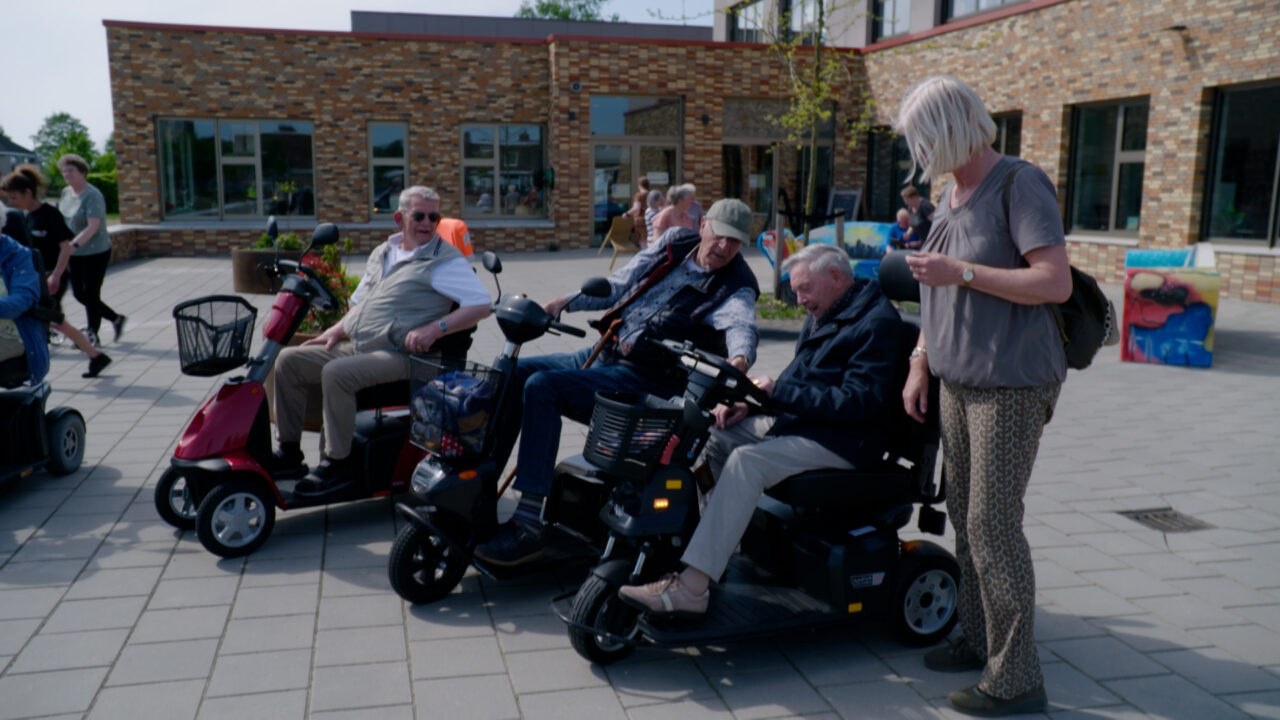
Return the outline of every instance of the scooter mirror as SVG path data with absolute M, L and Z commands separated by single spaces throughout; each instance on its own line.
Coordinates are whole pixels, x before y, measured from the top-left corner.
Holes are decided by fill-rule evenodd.
M 502 264 L 500 259 L 497 254 L 491 251 L 485 251 L 482 255 L 482 263 L 486 270 L 494 274 L 502 272 Z
M 589 278 L 583 283 L 580 290 L 583 295 L 599 298 L 608 297 L 612 294 L 612 287 L 606 278 L 597 276 Z
M 278 225 L 274 214 L 267 219 L 266 233 L 273 243 L 278 236 Z
M 311 247 L 318 247 L 336 244 L 339 239 L 339 233 L 337 227 L 331 223 L 325 223 L 316 227 L 312 236 Z

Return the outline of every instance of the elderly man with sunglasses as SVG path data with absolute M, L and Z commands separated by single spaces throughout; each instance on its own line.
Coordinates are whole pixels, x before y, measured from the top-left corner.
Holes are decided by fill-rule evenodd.
M 410 354 L 440 353 L 465 355 L 470 337 L 463 335 L 489 313 L 491 298 L 461 253 L 437 234 L 439 196 L 430 188 L 415 185 L 402 191 L 394 218 L 399 231 L 371 253 L 365 273 L 342 320 L 302 346 L 287 348 L 280 354 L 275 370 L 275 408 L 279 446 L 268 468 L 276 478 L 297 477 L 307 472 L 300 443 L 308 386 L 318 384 L 322 387 L 325 453 L 320 462 L 294 489 L 299 495 L 326 495 L 349 484 L 349 456 L 354 433 L 357 390 L 379 384 L 410 378 Z

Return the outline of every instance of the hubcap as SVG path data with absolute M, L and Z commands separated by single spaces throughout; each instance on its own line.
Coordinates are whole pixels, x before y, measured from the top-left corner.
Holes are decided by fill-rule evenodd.
M 72 460 L 79 454 L 79 438 L 78 434 L 73 426 L 69 425 L 64 431 L 61 445 L 62 449 L 63 457 L 68 460 Z
M 170 506 L 177 515 L 186 519 L 193 519 L 197 513 L 191 496 L 190 489 L 185 479 L 180 477 L 172 484 L 168 495 Z
M 242 492 L 230 495 L 219 504 L 213 515 L 212 524 L 213 533 L 220 543 L 232 548 L 245 546 L 254 540 L 261 531 L 266 521 L 266 509 L 258 497 L 251 493 Z
M 420 544 L 412 559 L 414 567 L 413 578 L 421 585 L 431 585 L 441 580 L 448 571 L 452 558 L 451 550 L 443 540 L 432 533 Z
M 906 593 L 903 610 L 905 619 L 914 632 L 925 635 L 941 630 L 949 621 L 955 612 L 958 599 L 958 589 L 950 574 L 942 570 L 934 569 L 921 574 L 913 581 Z

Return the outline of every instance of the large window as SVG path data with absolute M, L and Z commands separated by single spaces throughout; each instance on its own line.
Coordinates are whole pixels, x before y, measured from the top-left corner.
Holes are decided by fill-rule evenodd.
M 996 151 L 1008 156 L 1020 156 L 1020 143 L 1022 116 L 1022 112 L 1010 112 L 991 116 L 997 127 L 997 136 L 992 146 Z
M 405 188 L 408 175 L 407 152 L 407 126 L 402 123 L 371 123 L 368 129 L 371 203 L 373 214 L 387 214 L 398 210 L 399 193 Z
M 1004 5 L 1016 4 L 1027 0 L 943 0 L 942 7 L 942 20 L 945 22 L 956 18 L 988 11 Z
M 162 211 L 165 218 L 205 217 L 210 218 L 261 217 L 267 215 L 315 216 L 313 141 L 311 122 L 190 119 L 161 119 L 157 126 L 159 148 Z
M 735 7 L 731 9 L 728 16 L 729 24 L 729 40 L 735 42 L 765 43 L 771 40 L 766 30 L 766 12 L 764 0 L 756 0 Z
M 905 34 L 909 31 L 910 23 L 910 0 L 878 0 L 872 3 L 872 15 L 870 19 L 871 37 L 872 42 L 893 36 Z
M 1275 121 L 1280 115 L 1280 85 L 1218 91 L 1213 125 L 1211 171 L 1208 181 L 1205 212 L 1206 235 L 1212 239 L 1257 242 L 1276 248 L 1280 218 L 1280 125 Z
M 1139 229 L 1148 113 L 1148 101 L 1144 99 L 1115 104 L 1075 108 L 1073 116 L 1073 140 L 1071 153 L 1070 230 L 1075 231 L 1122 232 L 1136 233 Z
M 539 125 L 467 125 L 462 127 L 463 217 L 478 217 L 546 216 L 546 191 L 544 131 Z
M 819 5 L 826 0 L 790 0 L 789 4 L 785 5 L 789 20 L 788 31 L 790 40 L 805 45 L 814 45 L 822 43 L 822 39 L 818 31 L 818 14 L 823 8 Z
M 895 222 L 897 210 L 906 206 L 900 195 L 912 167 L 910 152 L 905 138 L 895 134 L 887 127 L 877 127 L 868 132 L 868 160 L 866 205 L 870 221 Z M 931 199 L 931 186 L 920 179 L 917 169 L 917 175 L 913 183 L 922 196 Z

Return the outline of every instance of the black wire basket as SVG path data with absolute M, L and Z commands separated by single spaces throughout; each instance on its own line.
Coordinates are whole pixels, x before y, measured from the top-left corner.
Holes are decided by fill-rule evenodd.
M 625 393 L 596 393 L 595 401 L 583 456 L 599 468 L 616 475 L 643 481 L 656 470 L 683 412 L 678 404 L 647 394 Z
M 204 377 L 217 375 L 245 365 L 249 357 L 257 310 L 241 297 L 230 295 L 214 295 L 186 301 L 174 307 L 173 314 L 177 331 L 181 369 L 184 374 Z
M 411 412 L 412 420 L 410 440 L 413 444 L 438 456 L 453 458 L 472 458 L 484 454 L 488 437 L 494 425 L 494 417 L 502 386 L 502 373 L 489 367 L 464 360 L 412 356 L 411 361 Z

